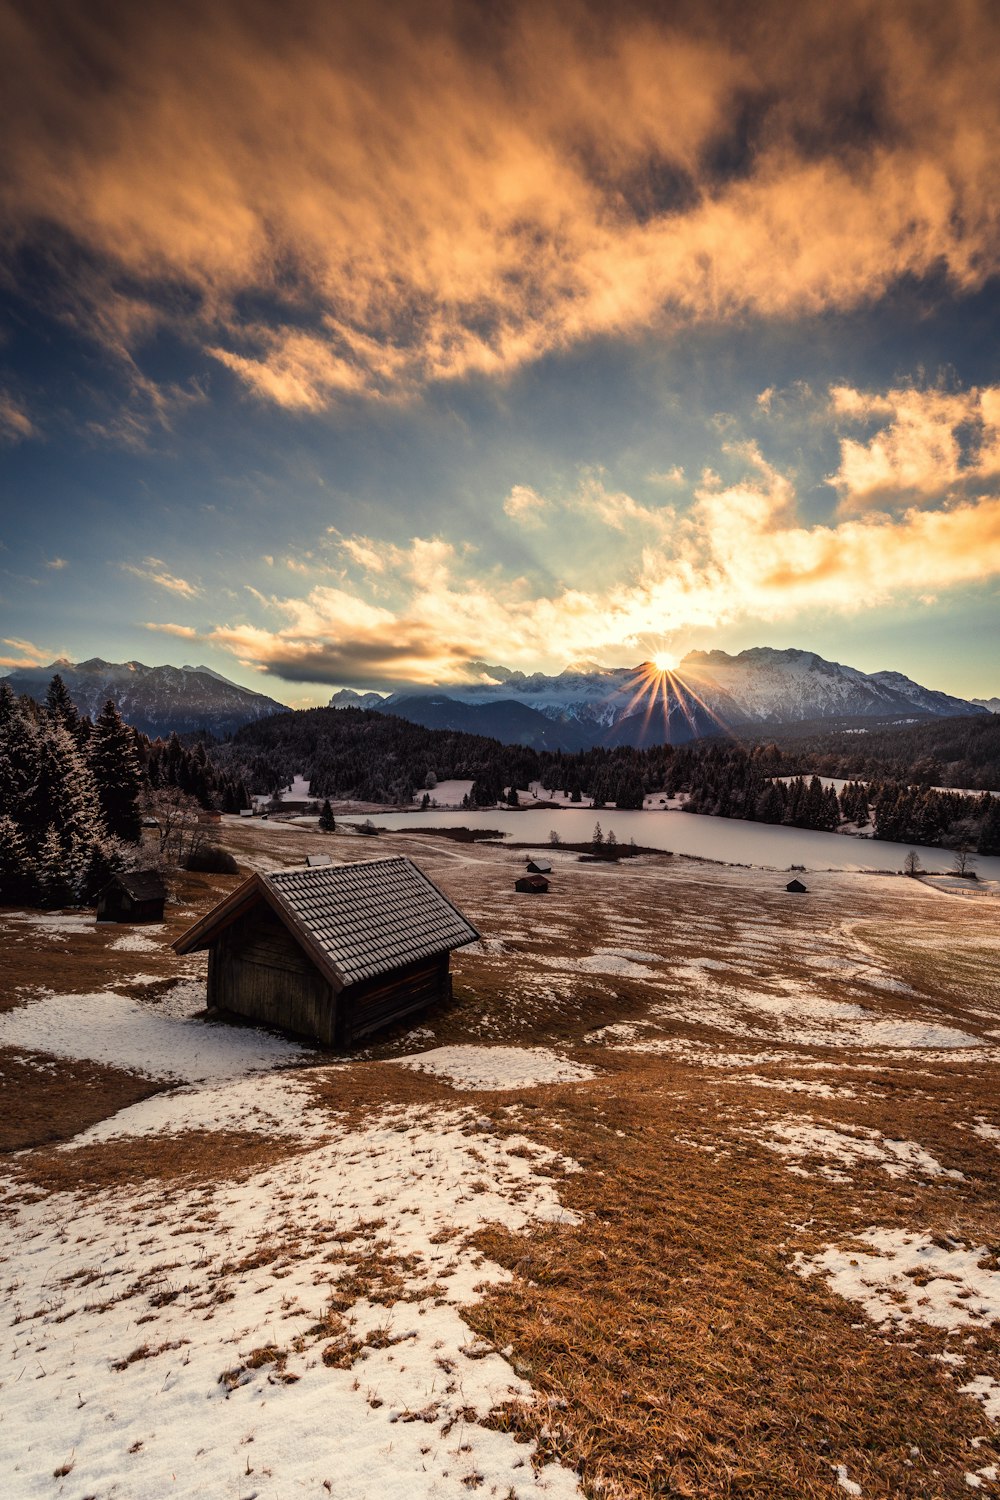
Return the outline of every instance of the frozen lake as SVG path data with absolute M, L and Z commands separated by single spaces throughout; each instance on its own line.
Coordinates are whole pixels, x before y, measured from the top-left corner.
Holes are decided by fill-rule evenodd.
M 784 870 L 795 864 L 810 870 L 901 870 L 907 853 L 915 848 L 926 872 L 946 872 L 954 859 L 949 851 L 908 844 L 853 838 L 836 834 L 671 811 L 628 811 L 561 808 L 553 810 L 485 811 L 431 809 L 425 812 L 371 814 L 371 822 L 383 828 L 459 827 L 501 829 L 509 841 L 536 845 L 541 852 L 549 843 L 550 830 L 556 830 L 564 843 L 589 842 L 597 820 L 606 836 L 613 829 L 619 843 L 632 840 L 643 846 L 732 863 Z M 983 879 L 1000 879 L 1000 857 L 976 857 L 975 869 Z M 337 822 L 361 823 L 364 817 L 344 817 Z

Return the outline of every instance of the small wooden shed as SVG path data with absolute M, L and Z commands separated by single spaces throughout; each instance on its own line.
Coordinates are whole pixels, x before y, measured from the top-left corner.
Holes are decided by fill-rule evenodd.
M 549 890 L 549 880 L 542 874 L 530 874 L 519 878 L 515 882 L 515 890 L 520 893 L 543 894 Z
M 419 868 L 404 857 L 254 874 L 173 944 L 179 955 L 208 948 L 208 1006 L 309 1038 L 327 1046 L 347 1046 L 393 1022 L 451 994 L 450 952 L 480 937 L 478 932 Z
M 162 922 L 167 891 L 161 876 L 156 870 L 122 872 L 116 875 L 99 892 L 97 902 L 97 921 L 125 923 Z
M 528 873 L 535 874 L 547 875 L 551 874 L 552 868 L 550 863 L 538 859 L 528 858 L 526 865 L 526 869 Z
M 807 886 L 796 878 L 789 882 L 786 886 L 786 891 L 792 893 L 807 893 Z

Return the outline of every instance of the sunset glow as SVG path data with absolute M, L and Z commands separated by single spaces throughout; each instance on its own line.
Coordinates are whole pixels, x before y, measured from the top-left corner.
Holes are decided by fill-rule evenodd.
M 208 10 L 113 3 L 47 22 L 45 5 L 5 11 L 4 338 L 0 343 L 0 438 L 9 506 L 0 540 L 7 663 L 58 656 L 195 660 L 290 696 L 324 702 L 332 688 L 463 682 L 490 663 L 529 673 L 583 660 L 672 672 L 688 650 L 799 645 L 872 671 L 892 667 L 950 691 L 995 693 L 996 586 L 1000 575 L 1000 11 L 981 0 L 958 7 L 763 4 L 735 16 L 730 7 L 520 3 L 501 7 L 295 2 L 291 11 L 224 0 Z

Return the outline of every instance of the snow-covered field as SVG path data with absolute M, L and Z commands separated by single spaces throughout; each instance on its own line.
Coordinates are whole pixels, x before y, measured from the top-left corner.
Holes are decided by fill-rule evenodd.
M 87 1089 L 79 1126 L 6 1158 L 0 1181 L 0 1467 L 2 1496 L 147 1500 L 148 1496 L 317 1497 L 614 1496 L 658 1493 L 649 1475 L 675 1474 L 677 1492 L 715 1499 L 740 1472 L 750 1494 L 908 1496 L 996 1493 L 1000 1461 L 1000 1207 L 997 1203 L 1000 944 L 989 902 L 946 901 L 919 882 L 830 873 L 806 901 L 791 902 L 754 872 L 651 857 L 617 868 L 581 864 L 555 849 L 550 896 L 527 902 L 512 891 L 524 853 L 390 833 L 377 840 L 329 839 L 335 858 L 410 853 L 474 921 L 484 938 L 452 958 L 456 1000 L 349 1058 L 327 1058 L 290 1039 L 204 1017 L 203 960 L 176 959 L 168 942 L 227 886 L 192 882 L 162 929 L 99 929 L 85 916 L 4 913 L 0 929 L 19 968 L 0 1016 L 0 1081 L 15 1101 L 56 1096 L 77 1066 Z M 316 846 L 310 830 L 234 821 L 224 826 L 240 862 L 286 868 Z M 101 1116 L 91 1069 L 136 1076 L 162 1091 Z M 648 1259 L 630 1281 L 621 1266 L 646 1234 Z M 826 1419 L 840 1363 L 849 1369 L 843 1406 Z M 87 983 L 66 983 L 75 956 Z
M 462 1495 L 471 1487 L 494 1496 L 569 1496 L 578 1493 L 575 1475 L 553 1464 L 534 1472 L 531 1450 L 482 1422 L 502 1402 L 534 1399 L 506 1355 L 475 1339 L 458 1311 L 507 1274 L 467 1247 L 466 1238 L 481 1224 L 498 1221 L 519 1232 L 545 1221 L 570 1220 L 551 1178 L 536 1173 L 552 1156 L 518 1139 L 470 1129 L 469 1111 L 387 1109 L 356 1129 L 311 1106 L 303 1077 L 276 1075 L 152 1100 L 84 1136 L 75 1146 L 182 1132 L 264 1129 L 306 1148 L 237 1182 L 222 1181 L 164 1192 L 156 1183 L 92 1194 L 58 1193 L 8 1207 L 2 1261 L 7 1332 L 0 1349 L 0 1463 L 6 1495 L 96 1494 L 121 1497 L 333 1493 L 344 1497 Z

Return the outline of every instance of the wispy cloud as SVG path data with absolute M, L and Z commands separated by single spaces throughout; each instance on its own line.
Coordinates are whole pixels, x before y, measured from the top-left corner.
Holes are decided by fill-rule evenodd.
M 975 289 L 998 269 L 1000 188 L 1000 14 L 985 0 L 930 11 L 916 0 L 880 7 L 853 0 L 836 7 L 759 4 L 731 26 L 728 10 L 521 4 L 465 12 L 446 3 L 297 5 L 294 27 L 274 9 L 223 0 L 208 11 L 126 6 L 78 11 L 55 38 L 42 13 L 22 10 L 8 30 L 9 164 L 0 202 L 12 245 L 42 243 L 54 229 L 85 252 L 67 258 L 62 305 L 108 347 L 132 352 L 164 322 L 195 341 L 260 400 L 307 414 L 359 395 L 404 396 L 427 381 L 503 374 L 586 339 L 744 316 L 787 317 L 866 304 L 900 278 L 943 274 L 956 289 Z
M 201 589 L 168 571 L 167 566 L 162 560 L 154 557 L 145 557 L 141 565 L 126 563 L 120 565 L 123 570 L 145 582 L 150 583 L 186 598 L 193 598 L 201 594 Z
M 48 569 L 56 571 L 61 571 L 65 569 L 69 566 L 68 560 L 59 556 L 46 560 L 44 565 Z
M 17 656 L 0 656 L 0 666 L 12 669 L 29 669 L 45 665 L 53 659 L 54 653 L 45 650 L 28 641 L 16 638 L 3 638 L 3 644 L 11 647 L 17 652 Z
M 216 626 L 207 636 L 245 663 L 288 680 L 363 685 L 468 680 L 499 651 L 511 665 L 557 664 L 584 656 L 625 661 L 653 637 L 687 628 L 709 629 L 744 619 L 790 619 L 804 610 L 851 614 L 899 598 L 917 598 L 1000 575 L 1000 496 L 986 493 L 934 509 L 921 505 L 804 525 L 793 481 L 765 460 L 754 444 L 729 448 L 726 460 L 744 470 L 739 481 L 727 484 L 707 472 L 686 515 L 654 510 L 621 493 L 606 490 L 593 474 L 584 475 L 577 492 L 552 507 L 552 527 L 587 533 L 593 551 L 612 538 L 629 549 L 626 578 L 599 587 L 573 580 L 570 557 L 564 558 L 570 577 L 545 590 L 523 578 L 477 569 L 477 557 L 438 538 L 417 538 L 404 548 L 369 538 L 343 539 L 342 552 L 359 565 L 376 556 L 380 567 L 374 575 L 364 567 L 341 587 L 315 587 L 302 598 L 272 596 L 266 602 L 276 624 L 234 623 Z M 381 597 L 374 603 L 368 585 L 377 582 Z
M 199 632 L 192 627 L 180 624 L 168 622 L 143 622 L 143 628 L 149 630 L 167 634 L 180 638 L 194 640 L 199 639 Z
M 536 525 L 540 518 L 540 513 L 546 509 L 548 502 L 530 486 L 519 484 L 513 487 L 503 503 L 503 510 L 508 517 L 522 525 Z
M 39 435 L 37 427 L 31 418 L 24 403 L 7 391 L 0 390 L 0 442 L 13 444 Z

